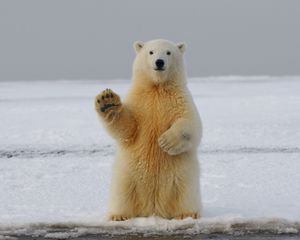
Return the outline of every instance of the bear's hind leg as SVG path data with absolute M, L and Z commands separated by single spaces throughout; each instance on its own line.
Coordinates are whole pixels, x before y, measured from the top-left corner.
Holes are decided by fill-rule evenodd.
M 134 217 L 137 217 L 138 214 L 137 211 L 139 209 L 139 205 L 137 199 L 137 195 L 135 189 L 130 187 L 126 189 L 120 189 L 120 191 L 114 193 L 111 195 L 115 195 L 110 199 L 112 199 L 110 204 L 109 215 L 109 220 L 116 221 L 122 221 L 127 220 Z
M 182 199 L 177 201 L 178 202 L 174 203 L 178 205 L 175 207 L 171 218 L 179 220 L 184 219 L 190 217 L 194 219 L 197 219 L 201 217 L 201 206 L 200 204 L 197 196 L 185 195 L 186 196 L 182 196 Z
M 109 205 L 109 220 L 118 221 L 123 221 L 137 216 L 139 211 L 140 207 L 137 190 L 137 186 L 135 181 L 131 176 L 129 172 L 126 171 L 126 167 L 124 168 L 121 163 L 121 166 L 116 166 L 112 184 Z
M 160 216 L 165 217 L 169 219 L 183 219 L 189 217 L 196 219 L 201 217 L 201 204 L 198 178 L 196 174 L 191 171 L 190 170 L 190 174 L 179 174 L 175 176 L 171 184 L 166 184 L 164 188 L 161 189 L 159 197 L 160 202 L 158 211 Z M 193 178 L 189 175 L 194 175 Z

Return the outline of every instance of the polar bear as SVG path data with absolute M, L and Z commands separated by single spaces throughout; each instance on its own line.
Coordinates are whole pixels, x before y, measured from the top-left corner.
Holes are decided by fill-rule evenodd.
M 169 219 L 182 219 L 188 217 L 197 218 L 201 216 L 200 188 L 199 183 L 199 168 L 197 156 L 197 148 L 201 140 L 202 130 L 200 118 L 187 86 L 183 57 L 186 47 L 184 43 L 175 44 L 166 40 L 154 40 L 144 43 L 139 41 L 134 43 L 136 56 L 133 67 L 133 82 L 132 87 L 126 99 L 122 102 L 119 96 L 108 88 L 95 98 L 95 108 L 105 127 L 118 144 L 118 150 L 113 169 L 112 184 L 109 205 L 109 220 L 120 221 L 135 217 L 157 216 Z

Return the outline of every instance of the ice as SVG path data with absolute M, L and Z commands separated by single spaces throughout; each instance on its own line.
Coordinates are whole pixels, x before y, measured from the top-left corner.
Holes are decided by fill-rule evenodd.
M 203 141 L 199 151 L 199 157 L 201 164 L 201 188 L 203 203 L 203 218 L 199 220 L 186 219 L 182 221 L 166 220 L 155 217 L 134 219 L 120 223 L 108 222 L 105 217 L 113 159 L 116 146 L 114 141 L 107 134 L 101 125 L 94 110 L 94 96 L 105 88 L 111 88 L 124 98 L 130 86 L 130 80 L 96 81 L 32 81 L 0 82 L 0 239 L 5 239 L 13 233 L 62 238 L 69 236 L 79 236 L 87 233 L 112 232 L 118 234 L 130 232 L 171 234 L 180 232 L 191 233 L 266 231 L 277 233 L 296 233 L 300 231 L 300 133 L 299 129 L 300 117 L 300 77 L 271 77 L 265 76 L 251 77 L 232 76 L 228 77 L 189 78 L 189 85 L 202 119 L 204 128 Z M 52 232 L 53 228 L 59 227 L 65 230 Z

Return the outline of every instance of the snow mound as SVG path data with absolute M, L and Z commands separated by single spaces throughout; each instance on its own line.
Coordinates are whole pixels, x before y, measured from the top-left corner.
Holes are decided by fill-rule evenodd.
M 197 220 L 190 218 L 182 220 L 167 220 L 156 217 L 150 217 L 148 218 L 137 218 L 121 222 L 104 221 L 100 223 L 61 223 L 49 224 L 45 223 L 14 226 L 2 226 L 0 229 L 0 239 L 8 239 L 20 236 L 26 236 L 41 237 L 59 239 L 74 238 L 88 235 L 107 234 L 117 235 L 130 234 L 141 234 L 145 236 L 154 235 L 175 235 L 182 234 L 186 235 L 207 234 L 230 234 L 237 235 L 265 233 L 272 234 L 296 234 L 300 233 L 300 222 L 295 222 L 277 218 L 263 218 L 255 219 L 233 218 L 205 218 Z

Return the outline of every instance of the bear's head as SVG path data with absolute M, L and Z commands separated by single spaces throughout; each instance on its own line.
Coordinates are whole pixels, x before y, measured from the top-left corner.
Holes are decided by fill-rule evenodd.
M 184 67 L 183 54 L 185 50 L 186 46 L 184 43 L 180 43 L 176 44 L 167 40 L 155 40 L 149 41 L 145 43 L 138 41 L 134 43 L 134 48 L 136 52 L 136 56 L 133 67 L 133 73 L 135 78 L 141 79 L 153 82 L 155 84 L 164 83 L 168 81 L 185 81 L 185 71 Z

